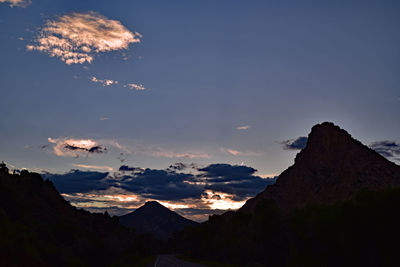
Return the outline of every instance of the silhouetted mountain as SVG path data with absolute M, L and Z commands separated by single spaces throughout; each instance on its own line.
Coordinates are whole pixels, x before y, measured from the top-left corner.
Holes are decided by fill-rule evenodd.
M 120 223 L 127 227 L 133 228 L 139 233 L 150 233 L 155 237 L 161 239 L 166 239 L 172 236 L 172 234 L 183 229 L 188 226 L 195 226 L 199 224 L 186 218 L 185 218 L 174 212 L 165 207 L 156 201 L 147 201 L 143 206 L 132 212 L 128 214 L 124 215 L 120 217 Z
M 331 123 L 326 122 L 315 126 L 309 135 L 306 147 L 296 156 L 294 165 L 290 167 L 281 174 L 274 185 L 269 186 L 254 198 L 247 201 L 245 205 L 239 210 L 243 212 L 252 212 L 260 201 L 264 199 L 273 199 L 279 207 L 285 210 L 303 206 L 308 203 L 323 203 L 328 204 L 350 199 L 362 189 L 379 190 L 400 186 L 400 167 L 351 137 L 346 131 Z
M 308 139 L 307 146 L 296 156 L 295 163 L 281 174 L 274 185 L 268 187 L 236 212 L 229 212 L 222 215 L 215 215 L 195 229 L 189 229 L 180 235 L 176 243 L 182 252 L 188 256 L 217 261 L 223 261 L 241 266 L 394 266 L 400 266 L 400 260 L 397 249 L 400 238 L 400 166 L 396 165 L 354 139 L 345 131 L 330 123 L 323 123 L 313 127 Z
M 1 163 L 0 171 L 0 266 L 78 266 L 97 265 L 101 266 L 126 262 L 139 261 L 141 257 L 153 252 L 157 245 L 151 240 L 136 235 L 130 230 L 119 225 L 117 216 L 112 218 L 107 214 L 95 214 L 75 208 L 63 199 L 49 180 L 44 181 L 39 174 L 22 171 L 20 175 L 10 175 L 5 165 Z

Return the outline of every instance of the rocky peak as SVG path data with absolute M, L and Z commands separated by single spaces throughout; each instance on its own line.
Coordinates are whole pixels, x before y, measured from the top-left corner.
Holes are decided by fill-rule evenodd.
M 282 209 L 290 209 L 303 206 L 308 203 L 331 203 L 351 198 L 361 189 L 379 190 L 392 186 L 400 186 L 400 167 L 384 158 L 376 152 L 351 137 L 349 133 L 330 122 L 324 122 L 313 127 L 308 139 L 306 147 L 296 156 L 294 165 L 290 167 L 281 174 L 274 185 L 268 186 L 266 190 L 247 202 L 240 210 L 247 212 L 251 212 L 260 200 L 268 198 L 275 200 Z

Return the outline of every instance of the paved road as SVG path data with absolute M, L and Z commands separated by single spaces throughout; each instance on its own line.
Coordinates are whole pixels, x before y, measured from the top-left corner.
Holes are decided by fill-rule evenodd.
M 159 255 L 154 263 L 153 267 L 206 267 L 203 265 L 197 264 L 188 262 L 178 259 L 173 255 Z

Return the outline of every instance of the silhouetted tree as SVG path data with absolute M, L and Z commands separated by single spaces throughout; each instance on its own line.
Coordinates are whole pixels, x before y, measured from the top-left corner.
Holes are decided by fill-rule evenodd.
M 3 173 L 7 173 L 7 174 L 9 173 L 9 169 L 7 168 L 5 163 L 4 162 L 3 160 L 0 164 L 0 172 Z

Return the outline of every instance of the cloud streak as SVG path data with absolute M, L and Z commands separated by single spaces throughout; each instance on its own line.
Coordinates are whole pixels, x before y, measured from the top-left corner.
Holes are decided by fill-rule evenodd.
M 400 144 L 397 143 L 393 141 L 389 141 L 385 140 L 386 141 L 381 141 L 375 142 L 370 145 L 370 148 L 374 150 L 383 156 L 389 158 L 393 158 L 397 160 L 400 160 Z
M 0 3 L 9 3 L 10 7 L 15 7 L 13 6 L 22 7 L 24 8 L 30 5 L 31 4 L 31 0 L 0 0 Z
M 227 148 L 221 148 L 220 151 L 225 154 L 235 156 L 259 156 L 263 154 L 261 153 L 250 151 L 241 151 L 233 149 Z
M 291 139 L 280 142 L 280 143 L 285 150 L 300 150 L 306 147 L 307 142 L 308 138 L 306 137 L 299 137 L 295 139 Z
M 90 80 L 95 83 L 99 83 L 103 85 L 104 86 L 109 86 L 114 84 L 118 84 L 119 82 L 117 80 L 105 79 L 99 79 L 93 76 Z
M 113 171 L 113 168 L 109 166 L 103 166 L 93 165 L 77 164 L 73 164 L 73 166 L 87 169 L 96 169 L 100 170 Z
M 211 158 L 210 154 L 205 153 L 189 152 L 178 152 L 158 147 L 160 148 L 149 149 L 151 150 L 145 153 L 149 154 L 154 157 L 174 158 L 185 158 L 189 159 L 202 158 Z
M 142 91 L 147 89 L 141 84 L 130 83 L 125 85 L 124 86 L 124 87 L 128 87 L 131 90 Z
M 93 11 L 86 13 L 75 12 L 59 17 L 54 20 L 50 20 L 43 26 L 34 42 L 26 47 L 28 51 L 39 51 L 48 54 L 49 56 L 59 58 L 68 65 L 75 64 L 91 63 L 93 61 L 95 54 L 126 49 L 127 49 L 131 43 L 140 43 L 142 36 L 140 33 L 130 31 L 118 21 L 109 19 L 98 13 Z
M 99 83 L 103 85 L 104 86 L 108 86 L 120 84 L 118 80 L 106 79 L 100 79 L 94 76 L 90 78 L 91 81 L 95 83 Z M 123 87 L 127 87 L 131 90 L 142 91 L 146 90 L 146 89 L 142 84 L 128 83 L 126 84 L 124 84 Z
M 236 127 L 236 130 L 247 130 L 251 128 L 251 126 L 247 125 L 243 125 L 245 126 L 240 126 Z

